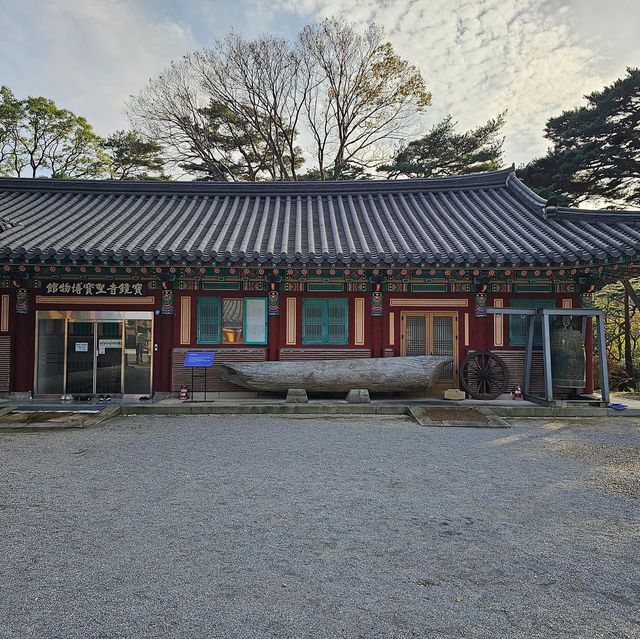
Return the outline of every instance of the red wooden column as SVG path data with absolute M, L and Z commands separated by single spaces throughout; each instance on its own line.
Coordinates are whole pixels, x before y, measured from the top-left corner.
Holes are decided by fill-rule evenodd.
M 172 351 L 174 339 L 174 321 L 176 310 L 176 298 L 175 291 L 170 288 L 163 288 L 156 297 L 156 306 L 160 301 L 160 313 L 155 315 L 154 326 L 154 372 L 153 391 L 166 392 L 171 390 Z
M 473 298 L 474 304 L 473 314 L 470 318 L 470 337 L 468 350 L 476 351 L 487 350 L 491 350 L 492 346 L 492 338 L 491 322 L 493 322 L 493 316 L 489 316 L 486 311 L 487 307 L 487 293 L 476 293 Z
M 384 357 L 384 325 L 383 302 L 383 295 L 381 290 L 374 290 L 371 295 L 371 303 L 370 310 L 371 322 L 370 320 L 371 334 L 370 340 L 371 348 L 371 355 L 373 358 Z M 373 285 L 375 287 L 380 285 Z
M 10 315 L 14 338 L 12 362 L 14 367 L 13 376 L 13 391 L 18 392 L 33 391 L 34 381 L 35 347 L 35 306 L 32 292 L 25 288 L 20 288 L 15 291 L 13 298 L 16 302 L 12 304 L 14 312 Z
M 280 336 L 281 330 L 280 312 L 281 314 L 280 303 L 280 295 L 277 289 L 278 284 L 274 282 L 270 284 L 270 289 L 268 297 L 268 322 L 267 345 L 267 359 L 270 361 L 277 361 L 279 358 Z

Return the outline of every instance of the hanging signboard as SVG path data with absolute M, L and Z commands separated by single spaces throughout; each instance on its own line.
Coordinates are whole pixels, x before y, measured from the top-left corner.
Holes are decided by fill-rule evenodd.
M 143 283 L 139 282 L 129 282 L 107 281 L 93 282 L 89 281 L 83 282 L 73 282 L 57 281 L 44 284 L 43 289 L 43 293 L 47 295 L 62 295 L 105 296 L 132 296 L 130 297 L 143 296 L 145 293 L 145 287 Z

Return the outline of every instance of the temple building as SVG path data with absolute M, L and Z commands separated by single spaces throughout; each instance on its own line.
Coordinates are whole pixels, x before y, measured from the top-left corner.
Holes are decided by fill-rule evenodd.
M 527 317 L 486 313 L 487 308 L 588 307 L 597 288 L 634 272 L 640 250 L 640 213 L 562 208 L 537 196 L 518 179 L 513 169 L 438 179 L 386 181 L 257 183 L 92 181 L 0 178 L 0 392 L 28 396 L 97 395 L 162 396 L 192 382 L 183 360 L 189 351 L 215 351 L 215 363 L 207 380 L 209 396 L 241 390 L 220 378 L 215 364 L 232 361 L 295 360 L 392 357 L 443 353 L 454 358 L 431 393 L 458 386 L 459 364 L 470 351 L 491 350 L 507 364 L 510 385 L 522 384 Z M 586 393 L 593 390 L 593 365 L 587 362 Z M 533 359 L 534 385 L 539 376 L 540 359 Z M 585 336 L 588 354 L 593 337 L 590 325 Z

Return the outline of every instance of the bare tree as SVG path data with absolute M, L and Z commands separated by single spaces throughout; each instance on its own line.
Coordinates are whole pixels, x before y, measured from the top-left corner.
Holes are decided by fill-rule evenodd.
M 270 36 L 265 36 L 255 40 L 246 40 L 234 33 L 215 43 L 213 48 L 196 53 L 192 58 L 198 71 L 201 85 L 211 100 L 223 104 L 254 138 L 259 140 L 262 151 L 262 169 L 266 171 L 271 179 L 284 180 L 295 180 L 297 170 L 301 163 L 300 150 L 296 143 L 303 107 L 303 99 L 306 91 L 305 78 L 299 71 L 301 64 L 298 51 L 287 40 Z M 253 152 L 261 155 L 254 147 Z
M 128 112 L 131 122 L 145 137 L 162 145 L 168 159 L 178 166 L 194 164 L 200 167 L 213 179 L 227 180 L 233 177 L 228 166 L 229 159 L 227 150 L 221 147 L 216 136 L 212 134 L 206 109 L 208 102 L 206 96 L 202 96 L 190 56 L 186 57 L 177 62 L 173 62 L 161 75 L 151 80 L 140 94 L 131 97 L 128 103 Z
M 300 172 L 305 159 L 300 141 L 304 140 L 310 161 L 318 164 L 310 173 L 322 179 L 339 178 L 347 173 L 347 167 L 368 167 L 381 153 L 381 148 L 403 136 L 413 122 L 415 115 L 430 103 L 430 95 L 418 70 L 395 54 L 391 45 L 382 40 L 382 30 L 374 26 L 361 33 L 353 26 L 329 20 L 306 27 L 295 42 L 270 35 L 250 40 L 233 33 L 214 43 L 212 47 L 194 53 L 173 64 L 130 101 L 128 107 L 132 123 L 148 139 L 160 143 L 176 165 L 211 179 L 249 179 L 296 180 L 309 176 Z
M 390 144 L 402 139 L 415 120 L 415 115 L 431 104 L 431 96 L 418 69 L 398 56 L 390 43 L 384 41 L 382 28 L 371 24 L 364 33 L 359 33 L 353 26 L 334 19 L 326 19 L 322 23 L 306 26 L 298 37 L 307 58 L 306 70 L 315 80 L 308 83 L 311 89 L 306 101 L 308 121 L 316 142 L 318 167 L 323 178 L 329 169 L 335 180 L 348 165 L 368 166 L 382 159 Z

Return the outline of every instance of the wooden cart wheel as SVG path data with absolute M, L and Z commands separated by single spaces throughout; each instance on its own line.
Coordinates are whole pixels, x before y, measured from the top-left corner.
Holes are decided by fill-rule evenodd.
M 460 367 L 460 382 L 463 388 L 473 399 L 490 400 L 495 399 L 507 390 L 508 374 L 506 365 L 502 359 L 490 351 L 475 351 L 467 354 Z

